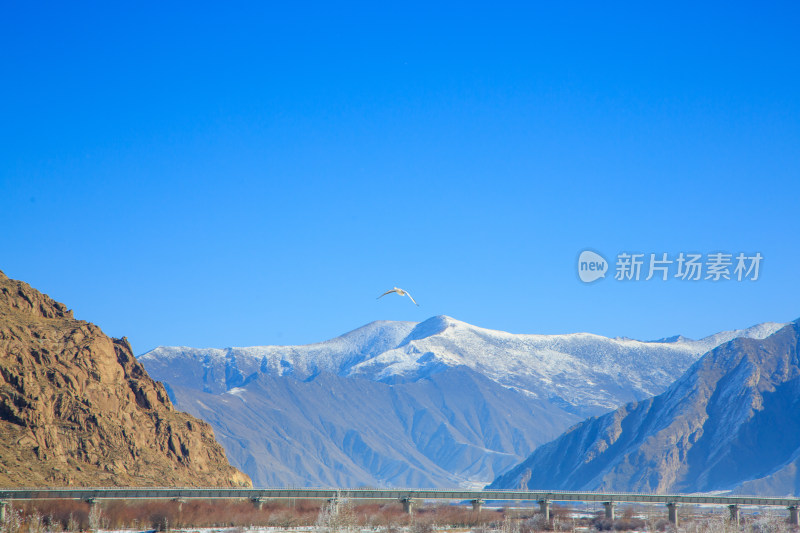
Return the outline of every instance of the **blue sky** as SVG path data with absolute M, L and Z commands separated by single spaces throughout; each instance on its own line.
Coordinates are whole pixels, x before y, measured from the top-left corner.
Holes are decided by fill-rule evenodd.
M 377 319 L 418 321 L 441 313 L 481 326 L 521 333 L 590 332 L 647 339 L 680 333 L 695 337 L 766 321 L 788 321 L 799 317 L 800 137 L 800 6 L 796 3 L 671 3 L 662 5 L 575 3 L 554 6 L 454 3 L 443 5 L 306 4 L 236 3 L 225 5 L 186 3 L 5 5 L 0 20 L 0 227 L 4 228 L 0 269 L 62 301 L 112 336 L 128 336 L 138 354 L 159 345 L 228 346 L 307 343 L 327 339 Z M 600 252 L 613 264 L 616 253 L 759 252 L 765 257 L 758 282 L 613 281 L 579 282 L 576 257 L 586 247 Z M 394 285 L 410 290 L 421 306 L 400 297 L 375 298 Z

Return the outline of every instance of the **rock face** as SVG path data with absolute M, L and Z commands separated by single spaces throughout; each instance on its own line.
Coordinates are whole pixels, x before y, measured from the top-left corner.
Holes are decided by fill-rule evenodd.
M 163 386 L 152 380 L 134 356 L 127 339 L 109 339 L 96 325 L 75 319 L 66 307 L 20 281 L 11 280 L 0 271 L 0 486 L 106 486 L 117 485 L 140 486 L 250 486 L 250 479 L 230 465 L 221 446 L 215 441 L 212 429 L 205 423 L 174 409 Z
M 493 482 L 491 488 L 516 488 L 521 485 L 538 489 L 635 491 L 650 492 L 694 492 L 723 491 L 780 496 L 800 494 L 800 345 L 800 321 L 795 321 L 763 340 L 739 338 L 724 344 L 709 352 L 663 393 L 651 399 L 627 405 L 613 412 L 584 421 L 553 441 L 538 448 L 527 460 Z

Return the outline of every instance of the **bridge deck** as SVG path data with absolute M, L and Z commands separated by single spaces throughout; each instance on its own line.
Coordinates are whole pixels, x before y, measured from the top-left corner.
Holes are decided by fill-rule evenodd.
M 345 497 L 356 499 L 373 499 L 396 500 L 401 499 L 438 500 L 497 500 L 574 502 L 621 502 L 761 506 L 800 507 L 800 497 L 719 496 L 696 494 L 659 494 L 599 492 L 492 490 L 404 489 L 337 489 L 281 488 L 248 489 L 236 488 L 22 488 L 18 489 L 0 489 L 0 500 L 67 499 L 89 500 L 96 499 L 181 499 L 199 498 L 204 499 L 229 498 L 267 499 L 274 498 L 322 499 Z

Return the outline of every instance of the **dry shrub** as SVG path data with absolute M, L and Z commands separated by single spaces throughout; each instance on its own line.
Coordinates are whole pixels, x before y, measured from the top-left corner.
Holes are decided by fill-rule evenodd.
M 544 531 L 550 529 L 550 524 L 545 518 L 544 514 L 538 513 L 532 517 L 523 521 L 521 525 L 521 529 L 522 533 L 531 533 L 539 531 Z
M 302 499 L 300 500 L 273 500 L 273 502 L 276 506 L 291 507 L 296 512 L 300 514 L 317 514 L 324 502 L 317 500 L 312 500 Z
M 560 520 L 566 520 L 570 519 L 572 509 L 559 504 L 551 504 L 550 513 L 551 520 L 557 519 Z
M 49 531 L 79 532 L 99 527 L 103 529 L 165 530 L 184 527 L 215 527 L 242 528 L 252 526 L 263 526 L 283 528 L 316 526 L 325 502 L 318 500 L 266 500 L 260 510 L 250 500 L 194 500 L 188 499 L 181 502 L 156 499 L 132 499 L 128 500 L 98 500 L 91 509 L 87 502 L 72 500 L 36 500 L 8 506 L 6 524 L 1 533 L 45 533 Z M 469 507 L 453 505 L 418 506 L 412 516 L 404 512 L 400 502 L 351 501 L 344 497 L 340 503 L 338 515 L 326 522 L 326 528 L 332 531 L 358 527 L 380 528 L 387 531 L 413 526 L 416 533 L 425 533 L 437 524 L 468 528 L 496 526 L 503 520 L 503 513 L 487 510 L 477 513 Z M 19 524 L 12 519 L 19 515 Z
M 521 533 L 522 527 L 521 520 L 516 519 L 512 519 L 507 513 L 504 513 L 504 518 L 501 524 L 500 529 L 501 533 Z
M 607 518 L 596 518 L 591 521 L 591 525 L 598 531 L 624 531 L 641 530 L 646 527 L 646 522 L 642 519 L 630 517 L 631 518 L 622 518 L 614 520 L 611 520 Z
M 25 523 L 24 530 L 28 532 L 31 520 L 37 521 L 37 514 L 42 522 L 33 524 L 34 529 L 41 528 L 45 531 L 75 531 L 89 528 L 89 503 L 77 500 L 37 500 L 16 503 Z
M 742 528 L 732 523 L 725 516 L 701 516 L 693 520 L 685 520 L 681 525 L 681 529 L 687 533 L 739 533 Z
M 316 525 L 319 531 L 330 533 L 336 533 L 340 531 L 350 531 L 356 527 L 357 523 L 357 517 L 352 502 L 346 499 L 342 500 L 332 499 L 325 505 L 320 508 L 317 518 Z
M 655 521 L 654 526 L 655 531 L 666 531 L 673 527 L 672 526 L 668 519 L 664 518 L 660 518 Z
M 400 503 L 394 503 L 367 501 L 353 501 L 353 509 L 358 524 L 367 527 L 396 529 L 400 526 L 410 525 L 411 521 L 411 516 L 404 512 Z
M 772 515 L 760 515 L 751 522 L 750 526 L 752 533 L 776 533 L 791 530 L 785 518 Z
M 0 531 L 3 533 L 19 533 L 23 526 L 24 518 L 21 510 L 14 508 L 13 505 L 7 505 L 6 510 L 5 518 L 0 525 Z
M 415 509 L 414 516 L 414 522 L 420 521 L 435 524 L 474 529 L 478 527 L 499 524 L 503 518 L 503 511 L 494 511 L 485 509 L 479 512 L 473 511 L 471 507 L 467 507 L 460 505 L 437 504 L 430 506 L 422 506 Z
M 411 533 L 433 533 L 435 528 L 435 523 L 429 519 L 423 519 L 419 520 L 415 520 L 411 527 Z
M 37 512 L 41 514 L 48 530 L 66 531 L 85 530 L 98 527 L 105 529 L 155 529 L 163 531 L 173 527 L 191 526 L 204 527 L 231 527 L 267 524 L 269 512 L 260 511 L 248 500 L 187 500 L 182 503 L 176 501 L 160 500 L 118 500 L 98 501 L 94 508 L 94 515 L 90 516 L 89 505 L 84 502 L 69 500 L 51 500 L 45 501 L 29 502 L 23 506 L 23 512 L 27 516 Z

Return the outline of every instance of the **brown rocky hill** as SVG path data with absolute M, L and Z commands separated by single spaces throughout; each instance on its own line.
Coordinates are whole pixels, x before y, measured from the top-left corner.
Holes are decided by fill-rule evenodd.
M 0 271 L 0 487 L 29 486 L 251 486 L 250 479 L 229 464 L 209 425 L 173 407 L 162 384 L 152 380 L 134 356 L 127 339 L 110 339 L 95 324 L 75 319 L 66 307 L 22 282 L 10 279 Z

